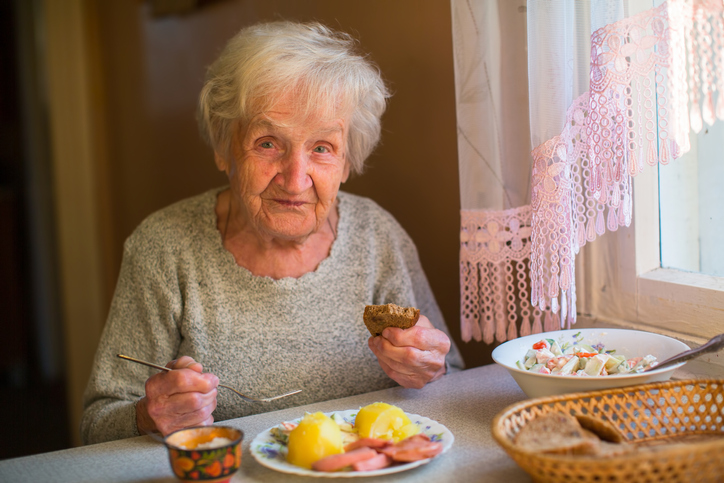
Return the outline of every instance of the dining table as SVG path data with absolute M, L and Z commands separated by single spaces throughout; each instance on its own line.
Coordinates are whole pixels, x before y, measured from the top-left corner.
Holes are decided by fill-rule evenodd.
M 369 477 L 368 481 L 401 482 L 531 482 L 530 478 L 503 450 L 493 438 L 491 430 L 493 418 L 507 406 L 525 399 L 525 395 L 505 368 L 492 364 L 450 373 L 418 390 L 398 387 L 223 421 L 215 423 L 243 430 L 242 465 L 230 482 L 310 482 L 313 477 L 288 474 L 261 465 L 250 455 L 250 444 L 255 436 L 282 422 L 300 418 L 306 412 L 329 412 L 356 409 L 375 402 L 383 402 L 397 406 L 408 413 L 420 415 L 441 423 L 454 435 L 454 442 L 449 450 L 424 464 L 408 470 L 382 476 Z M 147 435 L 0 461 L 0 482 L 178 482 L 171 469 L 166 447 L 160 442 Z

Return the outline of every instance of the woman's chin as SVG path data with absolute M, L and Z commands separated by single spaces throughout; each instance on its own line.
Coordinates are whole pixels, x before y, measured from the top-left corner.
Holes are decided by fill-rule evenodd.
M 274 224 L 265 226 L 264 233 L 273 239 L 294 242 L 302 242 L 315 232 L 316 224 L 313 223 L 303 224 L 298 223 L 294 225 L 282 224 Z

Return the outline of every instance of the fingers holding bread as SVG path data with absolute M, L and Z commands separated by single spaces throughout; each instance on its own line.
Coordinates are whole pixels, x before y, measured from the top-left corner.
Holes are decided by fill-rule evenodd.
M 404 387 L 420 388 L 446 374 L 445 357 L 451 346 L 449 338 L 444 332 L 435 328 L 431 322 L 414 307 L 401 307 L 394 304 L 366 306 L 363 318 L 371 336 L 368 340 L 368 345 L 377 358 L 380 365 L 387 375 Z
M 397 349 L 413 348 L 431 355 L 437 354 L 445 356 L 449 351 L 451 346 L 450 338 L 443 332 L 435 328 L 428 318 L 421 314 L 418 321 L 413 327 L 404 330 L 397 328 L 391 328 L 384 331 L 382 337 L 371 337 L 378 344 L 380 348 L 384 347 L 392 350 Z M 404 354 L 398 353 L 397 360 L 407 360 Z

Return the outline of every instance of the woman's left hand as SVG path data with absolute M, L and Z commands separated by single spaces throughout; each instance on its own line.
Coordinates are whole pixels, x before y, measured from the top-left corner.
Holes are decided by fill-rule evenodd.
M 449 352 L 451 344 L 447 335 L 434 327 L 427 317 L 421 314 L 415 326 L 405 330 L 398 328 L 386 328 L 380 336 L 369 338 L 368 344 L 373 353 L 377 356 L 380 365 L 387 375 L 404 387 L 420 389 L 428 383 L 441 377 L 446 372 L 445 361 L 445 356 Z

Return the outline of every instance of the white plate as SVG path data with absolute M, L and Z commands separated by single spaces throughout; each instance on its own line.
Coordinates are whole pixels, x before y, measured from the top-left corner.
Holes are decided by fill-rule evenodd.
M 322 472 L 310 470 L 293 465 L 286 461 L 287 450 L 286 446 L 278 442 L 271 434 L 272 427 L 258 434 L 251 443 L 250 450 L 254 459 L 264 466 L 280 472 L 299 475 L 331 478 L 348 477 L 367 477 L 384 475 L 408 470 L 430 462 L 433 458 L 426 459 L 404 464 L 396 465 L 378 470 L 362 472 L 350 471 Z M 414 414 L 405 413 L 411 421 L 421 427 L 421 432 L 427 435 L 434 441 L 442 442 L 443 446 L 441 454 L 446 452 L 453 444 L 454 436 L 445 426 L 433 420 Z M 339 411 L 325 413 L 328 417 L 335 413 L 353 425 L 358 409 L 353 410 Z M 301 417 L 293 421 L 300 422 Z

